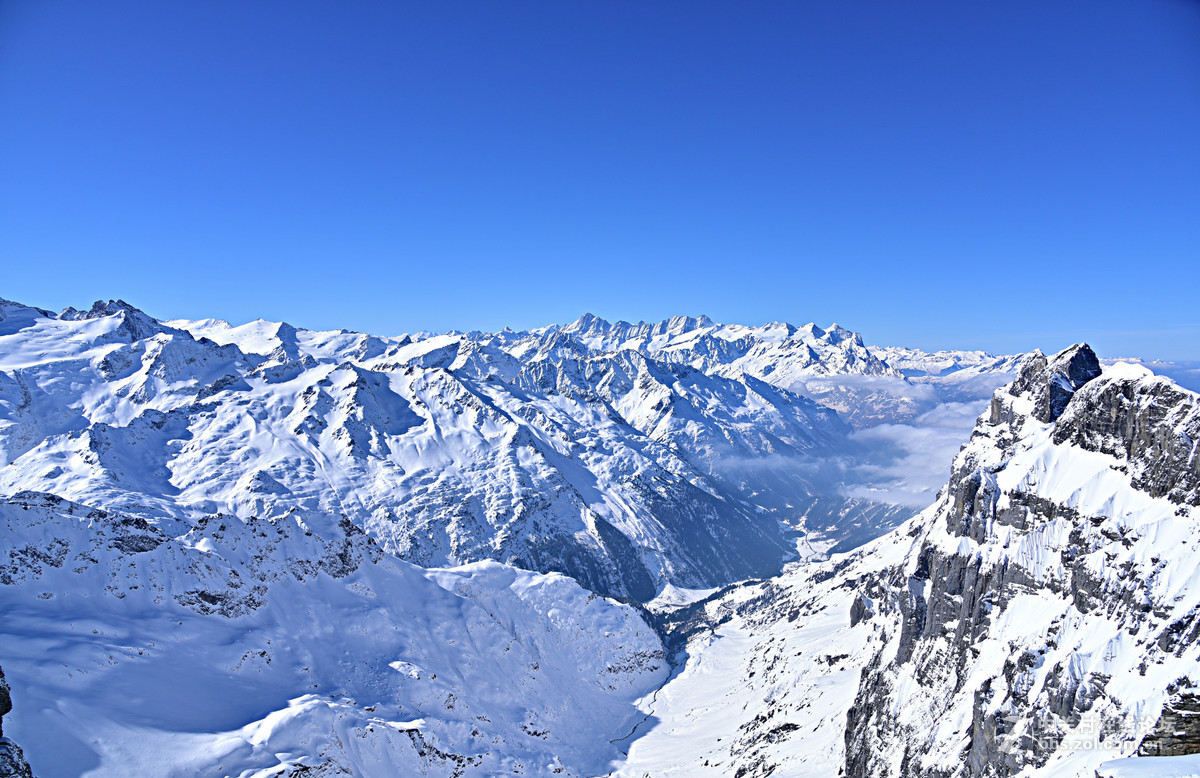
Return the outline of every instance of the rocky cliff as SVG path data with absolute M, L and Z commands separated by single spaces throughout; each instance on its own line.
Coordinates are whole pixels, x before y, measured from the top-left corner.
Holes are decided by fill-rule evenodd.
M 1102 367 L 1088 346 L 1076 346 L 1054 355 L 1030 354 L 1012 385 L 999 389 L 956 459 L 935 504 L 882 538 L 826 561 L 800 565 L 769 581 L 743 583 L 663 615 L 681 669 L 644 709 L 662 722 L 633 743 L 619 776 L 846 775 L 862 778 L 1073 777 L 1148 775 L 1198 751 L 1200 637 L 1200 514 L 1196 500 L 1200 397 L 1142 368 L 1123 364 Z
M 14 742 L 3 736 L 3 717 L 13 710 L 10 686 L 5 678 L 2 667 L 0 670 L 0 778 L 32 778 L 32 771 L 25 759 L 22 749 Z
M 890 635 L 864 670 L 846 730 L 846 773 L 855 776 L 1006 776 L 1054 769 L 1059 774 L 1087 774 L 1092 755 L 1130 753 L 1141 745 L 1157 754 L 1191 750 L 1190 736 L 1156 724 L 1163 711 L 1190 710 L 1186 701 L 1166 705 L 1174 691 L 1200 679 L 1200 587 L 1193 558 L 1200 540 L 1200 404 L 1196 396 L 1143 369 L 1119 365 L 1104 371 L 1086 344 L 1049 357 L 1034 353 L 1023 365 L 1016 382 L 995 394 L 990 408 L 959 455 L 939 503 L 911 528 L 916 540 L 906 562 L 859 581 L 860 592 L 877 604 Z

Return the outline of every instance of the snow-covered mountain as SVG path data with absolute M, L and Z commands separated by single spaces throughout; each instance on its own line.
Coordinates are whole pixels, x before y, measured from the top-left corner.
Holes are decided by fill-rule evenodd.
M 1079 345 L 1048 358 L 1037 352 L 1024 360 L 1017 380 L 998 392 L 955 461 L 951 477 L 934 505 L 892 533 L 846 555 L 793 569 L 776 579 L 732 588 L 664 616 L 685 666 L 642 706 L 658 721 L 633 743 L 620 775 L 1079 776 L 1192 775 L 1200 745 L 1196 685 L 1200 677 L 1200 583 L 1195 562 L 1200 526 L 1200 396 L 1135 365 L 1101 365 L 1088 347 Z
M 393 558 L 348 520 L 322 527 L 298 512 L 271 520 L 213 515 L 177 534 L 139 518 L 80 505 L 51 495 L 26 492 L 0 503 L 0 533 L 9 552 L 0 569 L 3 660 L 19 713 L 6 728 L 40 776 L 521 775 L 590 775 L 602 770 L 618 753 L 612 743 L 642 718 L 631 702 L 660 684 L 666 673 L 660 641 L 632 608 L 598 597 L 564 576 L 534 574 L 488 561 L 448 570 L 425 570 Z
M 572 335 L 591 348 L 606 351 L 635 350 L 664 361 L 685 365 L 727 377 L 749 376 L 794 393 L 810 397 L 835 410 L 852 423 L 899 419 L 915 415 L 917 409 L 903 394 L 890 391 L 906 383 L 899 372 L 875 356 L 865 344 L 861 335 L 834 324 L 825 330 L 812 323 L 799 327 L 785 323 L 773 323 L 757 327 L 717 324 L 707 317 L 677 317 L 655 324 L 619 322 L 613 325 L 588 313 L 572 324 L 545 329 Z
M 1193 562 L 1200 538 L 1200 396 L 1129 361 L 1099 361 L 1087 346 L 1017 357 L 865 346 L 863 337 L 840 328 L 719 325 L 704 317 L 615 325 L 593 317 L 534 331 L 381 337 L 344 331 L 314 332 L 272 322 L 159 321 L 118 300 L 59 314 L 4 301 L 0 307 L 0 656 L 15 710 L 3 722 L 38 775 L 578 775 L 1119 776 L 1192 770 L 1200 745 L 1200 582 Z M 0 765 L 20 753 L 0 739 Z M 923 484 L 940 469 L 941 489 Z
M 261 321 L 237 328 L 213 322 L 163 324 L 118 301 L 60 315 L 6 303 L 0 342 L 0 494 L 37 490 L 179 528 L 215 512 L 272 518 L 296 509 L 335 520 L 343 515 L 372 534 L 387 550 L 426 567 L 493 558 L 533 570 L 566 572 L 594 590 L 646 601 L 666 583 L 698 588 L 777 571 L 790 548 L 775 511 L 812 493 L 809 482 L 770 463 L 827 460 L 845 449 L 847 428 L 831 410 L 750 376 L 725 377 L 631 351 L 595 352 L 557 330 L 515 338 L 448 336 L 393 341 L 347 332 L 315 333 Z
M 748 373 L 764 379 L 772 375 L 772 384 L 790 389 L 786 382 L 813 375 L 852 374 L 894 375 L 895 371 L 875 357 L 865 345 L 861 335 L 833 324 L 827 331 L 811 323 L 800 327 L 785 323 L 773 323 L 756 327 L 717 324 L 706 316 L 693 317 L 679 316 L 655 324 L 619 322 L 612 324 L 591 314 L 586 314 L 571 324 L 544 328 L 534 332 L 560 332 L 572 335 L 591 349 L 602 351 L 634 350 L 701 368 L 719 366 L 729 373 Z
M 0 308 L 0 494 L 38 491 L 180 528 L 215 512 L 271 518 L 297 509 L 334 520 L 343 515 L 375 537 L 386 550 L 425 567 L 494 559 L 532 570 L 565 572 L 595 591 L 646 601 L 667 584 L 699 589 L 775 572 L 796 547 L 792 538 L 814 500 L 847 520 L 822 526 L 832 545 L 863 537 L 864 520 L 882 510 L 837 481 L 882 448 L 856 442 L 838 413 L 798 391 L 839 405 L 854 393 L 806 390 L 804 380 L 874 377 L 916 387 L 869 352 L 860 336 L 837 327 L 772 325 L 756 328 L 716 325 L 705 318 L 675 318 L 656 325 L 609 324 L 593 317 L 543 330 L 387 339 L 348 331 L 314 332 L 263 320 L 236 327 L 215 320 L 159 322 L 119 300 L 58 314 L 9 302 Z M 856 406 L 872 417 L 883 412 L 868 399 Z

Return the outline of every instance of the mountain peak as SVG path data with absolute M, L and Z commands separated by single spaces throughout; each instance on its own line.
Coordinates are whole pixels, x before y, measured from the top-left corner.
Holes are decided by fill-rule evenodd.
M 862 346 L 862 339 L 860 334 L 843 327 L 834 321 L 825 331 L 825 335 L 830 342 L 835 343 L 841 343 L 847 340 L 851 340 Z
M 67 320 L 76 320 L 95 319 L 124 312 L 151 319 L 147 314 L 122 299 L 111 300 L 96 300 L 88 311 L 84 312 L 70 306 L 62 311 L 58 317 Z
M 68 321 L 94 320 L 119 315 L 123 318 L 117 330 L 132 341 L 149 337 L 164 330 L 163 325 L 143 311 L 121 299 L 107 301 L 97 300 L 86 313 L 71 307 L 64 309 L 58 318 Z
M 656 335 L 663 334 L 679 335 L 699 329 L 713 326 L 713 322 L 708 316 L 702 315 L 695 317 L 683 315 L 677 315 L 662 321 L 653 327 L 652 333 Z
M 1053 422 L 1058 418 L 1075 392 L 1085 384 L 1101 374 L 1101 368 L 1097 356 L 1087 343 L 1073 345 L 1047 358 L 1040 350 L 1032 352 L 1021 365 L 1018 376 L 1009 389 L 1009 394 L 1016 396 L 1027 392 L 1031 394 L 1035 405 L 1033 417 L 1044 423 Z
M 576 333 L 590 332 L 598 330 L 606 331 L 612 326 L 608 321 L 589 312 L 585 312 L 580 317 L 570 324 L 564 326 L 562 331 Z
M 1050 360 L 1050 367 L 1066 376 L 1075 388 L 1100 375 L 1101 370 L 1098 358 L 1093 349 L 1086 343 L 1072 345 L 1054 355 Z

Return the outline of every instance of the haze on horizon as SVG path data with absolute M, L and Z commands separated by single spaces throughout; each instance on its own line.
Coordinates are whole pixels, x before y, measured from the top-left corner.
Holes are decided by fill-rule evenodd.
M 299 326 L 374 332 L 523 329 L 573 320 L 586 310 L 614 322 L 704 314 L 725 323 L 842 323 L 876 344 L 1011 352 L 1088 341 L 1104 356 L 1200 360 L 1200 306 L 1195 305 L 1200 248 L 1200 4 L 1178 0 L 1013 3 L 998 5 L 860 3 L 360 4 L 190 4 L 11 1 L 0 5 L 0 254 L 6 273 L 0 296 L 48 308 L 85 307 L 98 298 L 123 298 L 161 318 L 285 319 Z

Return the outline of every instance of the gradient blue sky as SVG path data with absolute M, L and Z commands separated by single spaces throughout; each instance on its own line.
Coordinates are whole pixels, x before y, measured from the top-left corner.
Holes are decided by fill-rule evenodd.
M 372 331 L 521 328 L 573 319 L 584 311 L 633 320 L 702 313 L 730 322 L 841 322 L 877 343 L 1015 351 L 1087 339 L 1104 354 L 1200 360 L 1200 3 L 1192 0 L 685 2 L 116 2 L 3 0 L 0 11 L 0 296 L 54 309 L 120 296 L 158 316 L 285 319 L 301 326 Z

